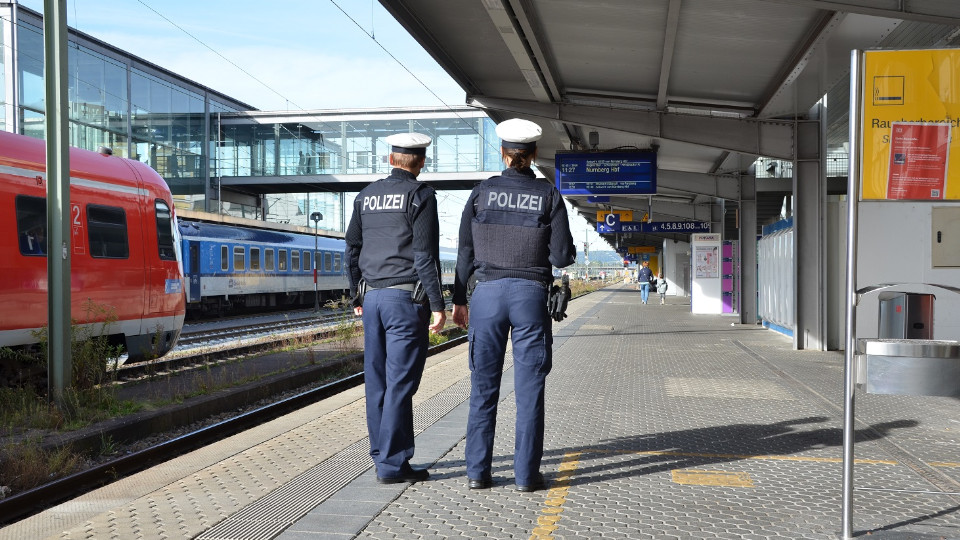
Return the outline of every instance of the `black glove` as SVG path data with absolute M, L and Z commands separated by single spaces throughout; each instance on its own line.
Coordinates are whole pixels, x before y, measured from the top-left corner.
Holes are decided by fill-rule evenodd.
M 367 290 L 367 285 L 364 279 L 361 279 L 357 285 L 357 290 L 356 294 L 353 299 L 352 303 L 353 307 L 362 307 L 365 294 Z
M 548 313 L 551 318 L 558 322 L 562 321 L 567 316 L 565 312 L 571 295 L 571 291 L 569 285 L 568 277 L 564 275 L 561 286 L 553 285 L 548 298 Z

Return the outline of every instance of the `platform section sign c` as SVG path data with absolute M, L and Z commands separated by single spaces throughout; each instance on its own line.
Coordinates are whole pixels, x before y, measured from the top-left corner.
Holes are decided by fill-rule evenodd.
M 625 152 L 557 153 L 555 157 L 556 186 L 562 195 L 603 195 L 656 194 L 656 153 L 651 151 Z
M 862 140 L 862 174 L 861 199 L 869 200 L 960 200 L 960 181 L 950 181 L 949 170 L 960 171 L 960 148 L 954 148 L 960 141 L 953 133 L 960 125 L 960 101 L 956 97 L 960 91 L 960 50 L 952 49 L 929 50 L 868 51 L 864 53 L 864 94 L 861 98 L 863 111 Z

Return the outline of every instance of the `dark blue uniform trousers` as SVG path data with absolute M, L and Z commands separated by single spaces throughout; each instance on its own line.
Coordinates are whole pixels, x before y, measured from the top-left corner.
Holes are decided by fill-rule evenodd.
M 380 477 L 397 477 L 409 470 L 409 461 L 414 454 L 414 435 L 412 398 L 419 386 L 424 368 L 428 344 L 428 325 L 430 314 L 428 307 L 413 303 L 409 291 L 387 288 L 371 290 L 365 294 L 363 306 L 364 344 L 364 372 L 367 420 L 370 443 L 370 453 Z
M 470 406 L 466 439 L 466 458 L 468 478 L 481 479 L 491 476 L 493 446 L 502 372 L 508 333 L 513 345 L 516 410 L 514 468 L 515 482 L 519 485 L 529 485 L 536 481 L 543 454 L 545 380 L 552 367 L 552 325 L 546 309 L 547 291 L 545 286 L 532 280 L 505 278 L 477 284 L 470 303 L 469 326 L 471 384 Z

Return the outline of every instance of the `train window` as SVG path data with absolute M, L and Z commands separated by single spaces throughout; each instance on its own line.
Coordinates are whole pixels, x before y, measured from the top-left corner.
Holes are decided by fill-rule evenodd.
M 156 218 L 158 241 L 159 256 L 161 260 L 176 260 L 176 253 L 174 243 L 173 222 L 169 206 L 162 199 L 156 199 L 155 204 Z
M 129 250 L 125 212 L 122 208 L 89 204 L 86 209 L 90 249 L 90 253 L 93 258 L 105 258 L 124 259 L 129 257 Z
M 287 250 L 281 249 L 279 252 L 279 258 L 278 263 L 280 271 L 287 271 Z
M 341 265 L 341 254 L 339 253 L 334 253 L 334 272 L 339 274 L 342 270 Z
M 311 252 L 307 251 L 303 251 L 303 269 L 306 271 L 312 270 L 311 259 Z
M 233 264 L 235 272 L 240 271 L 244 271 L 246 267 L 245 264 L 245 247 L 233 247 Z
M 291 255 L 291 270 L 297 272 L 300 270 L 300 251 L 296 250 L 292 250 Z
M 229 249 L 227 245 L 222 245 L 221 248 L 220 258 L 221 260 L 221 270 L 225 272 L 229 270 Z
M 275 271 L 275 256 L 274 258 L 275 253 L 274 249 L 270 248 L 265 250 L 265 271 Z
M 250 247 L 250 270 L 260 270 L 260 248 Z
M 45 198 L 17 195 L 15 201 L 16 209 L 18 241 L 21 255 L 44 256 L 47 248 L 45 231 L 46 225 L 46 202 Z
M 332 272 L 332 254 L 328 252 L 324 252 L 324 272 Z

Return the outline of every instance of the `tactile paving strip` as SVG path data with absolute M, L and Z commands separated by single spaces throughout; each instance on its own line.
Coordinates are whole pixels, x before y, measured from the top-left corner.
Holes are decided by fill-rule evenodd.
M 369 444 L 365 440 L 354 444 L 281 486 L 198 536 L 197 540 L 253 540 L 273 537 L 371 466 L 369 454 Z

